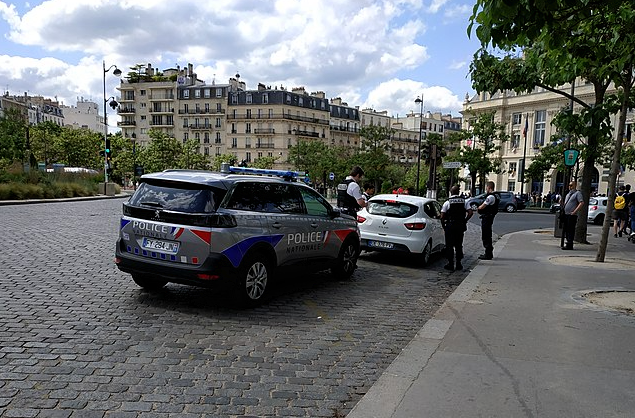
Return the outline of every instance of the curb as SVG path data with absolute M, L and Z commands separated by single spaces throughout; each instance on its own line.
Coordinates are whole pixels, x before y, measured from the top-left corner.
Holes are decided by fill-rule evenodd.
M 0 206 L 34 204 L 49 203 L 72 202 L 77 201 L 100 200 L 118 198 L 127 198 L 131 195 L 127 193 L 122 193 L 112 196 L 101 195 L 82 197 L 65 198 L 51 199 L 36 199 L 14 200 L 0 200 Z

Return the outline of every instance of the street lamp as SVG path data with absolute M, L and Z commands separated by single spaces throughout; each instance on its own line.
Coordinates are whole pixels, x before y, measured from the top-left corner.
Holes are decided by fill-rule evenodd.
M 109 155 L 108 144 L 108 133 L 107 110 L 106 106 L 110 100 L 110 105 L 114 110 L 117 106 L 117 103 L 113 97 L 107 98 L 106 93 L 106 73 L 114 68 L 113 73 L 117 77 L 121 76 L 122 72 L 116 65 L 111 65 L 107 70 L 106 68 L 105 59 L 103 62 L 103 88 L 104 110 L 104 194 L 107 195 L 108 171 L 108 159 Z
M 421 153 L 422 131 L 422 127 L 423 107 L 424 103 L 421 98 L 417 97 L 415 103 L 420 105 L 420 109 L 419 132 L 418 142 L 417 161 L 416 185 L 416 195 L 420 197 L 420 191 L 419 187 L 420 181 L 420 175 Z

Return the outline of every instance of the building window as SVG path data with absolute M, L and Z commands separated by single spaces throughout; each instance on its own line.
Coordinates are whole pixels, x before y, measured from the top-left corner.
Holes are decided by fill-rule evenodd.
M 303 101 L 304 103 L 303 97 L 299 97 L 298 100 L 298 102 L 299 106 L 303 106 Z
M 184 142 L 188 140 L 189 138 L 189 134 L 190 133 L 186 132 L 182 135 L 184 135 L 183 138 Z
M 521 123 L 522 117 L 521 113 L 514 113 L 512 116 L 512 125 L 520 125 Z
M 252 117 L 252 111 L 251 109 L 247 109 L 246 112 L 246 117 L 247 119 L 251 119 Z
M 233 93 L 231 96 L 231 103 L 233 104 L 237 104 L 238 102 L 238 97 L 237 93 Z
M 246 97 L 246 102 L 247 104 L 251 104 L 252 102 L 252 96 L 251 94 L 247 94 Z
M 268 113 L 269 118 L 273 118 L 273 109 L 270 109 L 269 108 Z M 629 125 L 628 125 L 629 127 L 631 126 Z
M 258 152 L 257 154 L 257 158 L 259 158 L 259 159 L 263 157 L 263 153 L 262 152 Z
M 286 94 L 286 103 L 289 104 L 291 103 L 291 96 L 290 94 Z
M 216 143 L 221 143 L 221 134 L 220 132 L 216 132 L 215 144 Z
M 204 135 L 204 143 L 209 144 L 210 142 L 209 132 L 205 132 Z
M 209 154 L 209 149 L 210 148 L 206 147 L 204 149 L 204 155 L 208 156 Z
M 510 147 L 513 150 L 519 148 L 520 140 L 520 134 L 516 133 L 514 133 L 511 140 Z
M 210 98 L 211 94 L 210 93 L 210 89 L 204 89 L 204 98 Z
M 546 126 L 546 110 L 542 110 L 540 111 L 536 111 L 535 116 L 534 132 L 534 136 L 533 147 L 538 148 L 544 146 Z
M 509 165 L 509 170 L 508 170 L 510 177 L 515 177 L 515 176 L 517 169 L 517 163 L 515 162 L 510 162 Z
M 245 158 L 247 162 L 251 162 L 251 152 L 246 152 L 246 158 Z
M 245 132 L 246 133 L 251 133 L 251 123 L 246 123 Z
M 217 98 L 221 98 L 223 94 L 223 89 L 221 88 L 216 88 L 216 96 Z
M 200 89 L 195 89 L 194 92 L 194 96 L 195 98 L 199 98 L 201 97 L 201 93 Z
M 200 133 L 198 132 L 195 133 L 195 138 L 194 138 L 196 143 L 200 143 Z
M 514 193 L 515 189 L 516 182 L 512 180 L 511 180 L 509 181 L 508 182 L 508 186 L 507 190 Z
M 209 103 L 205 103 L 204 105 L 204 109 L 205 113 L 209 113 L 210 111 L 210 107 Z
M 217 103 L 217 104 L 216 108 L 217 112 L 221 112 L 222 110 L 222 105 L 221 103 Z
M 184 99 L 188 99 L 189 97 L 189 90 L 185 89 L 184 91 L 183 89 L 183 97 Z
M 232 140 L 231 147 L 233 148 L 237 148 L 237 138 L 233 137 L 235 138 L 232 138 Z
M 221 128 L 221 118 L 216 118 L 215 127 L 217 128 Z
M 146 95 L 146 91 L 145 89 L 141 89 L 140 92 L 140 96 L 144 96 Z

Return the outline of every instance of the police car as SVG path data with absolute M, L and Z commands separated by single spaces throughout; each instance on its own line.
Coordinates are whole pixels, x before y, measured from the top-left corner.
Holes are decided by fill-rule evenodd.
M 124 203 L 116 249 L 116 265 L 122 272 L 130 273 L 136 284 L 149 290 L 162 288 L 169 282 L 206 287 L 223 287 L 232 291 L 243 305 L 256 305 L 264 299 L 269 289 L 274 270 L 299 266 L 303 272 L 329 269 L 337 278 L 349 278 L 355 271 L 360 250 L 360 235 L 356 220 L 342 215 L 311 187 L 294 180 L 297 172 L 253 169 L 225 165 L 220 172 L 181 170 L 169 170 L 142 176 L 137 191 Z

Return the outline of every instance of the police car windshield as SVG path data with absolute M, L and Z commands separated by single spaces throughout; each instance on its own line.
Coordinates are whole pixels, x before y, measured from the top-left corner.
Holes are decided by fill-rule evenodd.
M 130 198 L 130 204 L 138 206 L 146 206 L 187 213 L 210 213 L 215 211 L 225 194 L 225 190 L 213 188 L 193 188 L 188 185 L 184 185 L 183 187 L 172 184 L 166 185 L 142 183 L 135 194 Z

